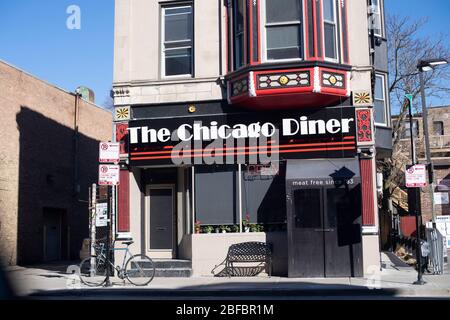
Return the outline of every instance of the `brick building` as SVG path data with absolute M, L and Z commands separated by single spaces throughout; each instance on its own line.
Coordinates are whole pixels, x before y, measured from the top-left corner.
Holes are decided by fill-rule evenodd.
M 112 115 L 94 104 L 83 100 L 73 93 L 66 92 L 8 64 L 0 61 L 0 104 L 2 144 L 0 146 L 0 259 L 7 265 L 23 264 L 65 259 L 77 258 L 83 238 L 88 237 L 88 186 L 97 181 L 98 142 L 111 139 L 112 125 Z
M 430 140 L 430 147 L 431 157 L 434 168 L 434 187 L 433 187 L 435 202 L 435 209 L 436 215 L 446 215 L 450 214 L 449 194 L 450 186 L 450 106 L 442 106 L 438 107 L 432 107 L 428 109 L 428 124 Z M 417 114 L 413 119 L 413 134 L 415 138 L 416 151 L 419 163 L 426 163 L 424 136 L 423 133 L 423 119 L 421 114 Z M 429 188 L 422 188 L 421 193 L 422 212 L 423 222 L 430 221 L 432 217 L 432 203 Z M 410 143 L 409 118 L 405 123 L 405 128 L 400 141 L 402 149 L 402 153 L 410 160 Z

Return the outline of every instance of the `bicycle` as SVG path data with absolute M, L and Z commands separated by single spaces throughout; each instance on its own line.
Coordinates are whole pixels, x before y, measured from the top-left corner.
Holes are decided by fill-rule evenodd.
M 127 279 L 132 284 L 136 286 L 145 286 L 153 280 L 155 273 L 155 265 L 152 259 L 145 255 L 141 254 L 133 255 L 130 250 L 129 246 L 135 242 L 132 241 L 126 241 L 122 242 L 127 246 L 126 248 L 111 248 L 110 252 L 123 250 L 125 253 L 121 266 L 115 266 L 110 260 L 108 266 L 106 262 L 106 248 L 104 243 L 98 246 L 95 246 L 96 254 L 84 259 L 80 264 L 80 278 L 82 283 L 91 287 L 97 287 L 105 284 L 108 270 L 111 275 L 111 270 L 116 270 L 118 277 L 123 280 Z M 127 260 L 128 253 L 131 257 Z

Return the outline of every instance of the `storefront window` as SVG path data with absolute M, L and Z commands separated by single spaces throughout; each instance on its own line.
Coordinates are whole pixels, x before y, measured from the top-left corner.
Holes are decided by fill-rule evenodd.
M 162 59 L 163 60 L 161 64 L 163 76 L 174 76 L 187 75 L 191 76 L 193 73 L 193 10 L 192 5 L 183 5 L 185 6 L 169 7 L 163 7 L 163 20 L 162 24 L 163 28 Z
M 202 225 L 233 225 L 239 223 L 238 188 L 238 172 L 237 165 L 206 165 L 195 167 L 195 220 Z
M 297 59 L 302 58 L 302 29 L 301 25 L 302 17 L 301 1 L 297 0 L 265 0 L 265 22 L 266 44 L 266 60 L 274 60 Z
M 259 166 L 251 165 L 243 166 L 242 173 L 242 190 L 243 214 L 249 217 L 251 223 L 265 224 L 267 231 L 277 228 L 284 224 L 286 219 L 285 176 L 285 165 L 276 163 L 268 166 Z

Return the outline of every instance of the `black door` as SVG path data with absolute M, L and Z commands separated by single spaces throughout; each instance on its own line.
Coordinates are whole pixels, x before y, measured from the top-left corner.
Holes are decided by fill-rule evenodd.
M 174 233 L 173 234 L 174 212 L 174 207 L 173 188 L 150 188 L 149 192 L 150 200 L 150 250 L 161 250 L 172 251 L 173 247 Z
M 292 189 L 291 196 L 290 215 L 288 215 L 288 229 L 289 277 L 346 277 L 362 275 L 361 241 L 361 233 L 360 218 L 361 214 L 359 186 L 350 189 L 348 185 L 337 187 L 326 187 L 302 189 Z
M 362 266 L 361 255 L 361 245 L 360 204 L 359 187 L 350 190 L 347 186 L 339 188 L 329 188 L 323 189 L 324 199 L 324 223 L 323 227 L 325 259 L 325 277 L 341 277 L 362 276 L 360 268 Z
M 324 277 L 324 254 L 323 250 L 324 244 L 324 237 L 321 231 L 323 223 L 323 212 L 322 189 L 316 188 L 314 189 L 298 189 L 293 191 L 291 210 L 292 215 L 288 216 L 288 236 L 289 242 L 288 251 L 289 267 L 288 269 L 289 277 Z

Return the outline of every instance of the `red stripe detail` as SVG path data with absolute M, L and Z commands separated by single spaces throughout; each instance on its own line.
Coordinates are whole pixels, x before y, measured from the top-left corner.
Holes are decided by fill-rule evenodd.
M 362 198 L 362 222 L 364 226 L 375 226 L 375 216 L 374 199 L 373 180 L 372 159 L 360 159 L 361 178 Z
M 243 147 L 239 147 L 225 148 L 227 147 L 219 148 L 215 148 L 215 150 L 242 150 L 261 149 L 265 149 L 272 148 L 276 147 L 284 149 L 288 148 L 305 147 L 321 146 L 344 145 L 353 145 L 355 144 L 354 140 L 349 142 L 333 142 L 323 143 L 301 144 L 287 144 L 276 146 L 277 145 L 267 146 L 259 146 Z M 172 151 L 154 151 L 150 152 L 134 152 L 130 154 L 134 156 L 144 155 L 165 154 L 173 153 Z M 194 149 L 189 152 L 204 152 L 205 149 Z
M 318 40 L 317 33 L 317 10 L 316 1 L 312 1 L 313 11 L 313 22 L 314 38 L 314 42 L 315 46 L 314 47 L 314 51 L 315 59 L 319 58 L 318 57 L 318 43 L 317 38 Z
M 309 54 L 309 34 L 308 17 L 307 2 L 306 0 L 304 1 L 303 16 L 305 23 L 304 22 L 305 28 L 305 41 L 306 55 L 308 58 L 309 59 L 311 58 Z
M 250 56 L 249 54 L 250 58 L 249 64 L 252 65 L 254 64 L 253 59 L 253 49 L 254 51 L 253 44 L 253 11 L 251 6 L 252 2 L 252 0 L 248 0 L 247 3 L 247 7 L 249 11 L 248 16 L 249 14 L 249 36 L 250 40 L 248 41 Z
M 129 206 L 130 208 L 129 201 L 129 170 L 120 170 L 120 184 L 118 187 L 118 214 L 117 221 L 118 219 L 118 224 L 117 228 L 118 232 L 130 232 L 130 211 Z
M 258 39 L 258 59 L 257 61 L 260 65 L 261 61 L 261 34 L 260 19 L 261 21 L 260 13 L 261 11 L 260 0 L 257 0 L 257 21 Z
M 324 151 L 328 151 L 351 150 L 355 150 L 354 146 L 350 147 L 346 147 L 326 148 L 322 148 L 300 149 L 287 150 L 277 151 L 276 147 L 275 150 L 269 150 L 273 153 L 277 153 L 281 154 L 286 153 L 300 153 L 305 152 Z M 144 157 L 131 157 L 131 160 L 149 160 L 166 159 L 170 159 L 189 158 L 204 157 L 203 153 L 198 155 L 178 156 L 166 156 Z M 261 154 L 264 152 L 257 151 L 251 152 L 247 152 L 225 153 L 214 153 L 213 157 L 214 156 L 219 156 L 240 155 L 252 155 Z
M 347 41 L 344 42 L 342 46 L 343 47 L 343 51 L 342 53 L 344 56 L 344 48 L 346 49 L 347 53 L 347 58 L 344 62 L 344 63 L 349 64 L 349 58 L 350 56 L 349 51 L 348 38 L 349 40 L 348 27 L 348 14 L 347 5 L 345 2 L 344 7 L 345 8 L 341 8 L 341 22 L 343 19 L 343 12 L 345 9 L 345 16 L 346 18 L 345 23 L 346 24 L 342 25 L 342 33 L 345 27 L 346 39 Z M 342 36 L 342 41 L 344 38 L 342 34 Z

